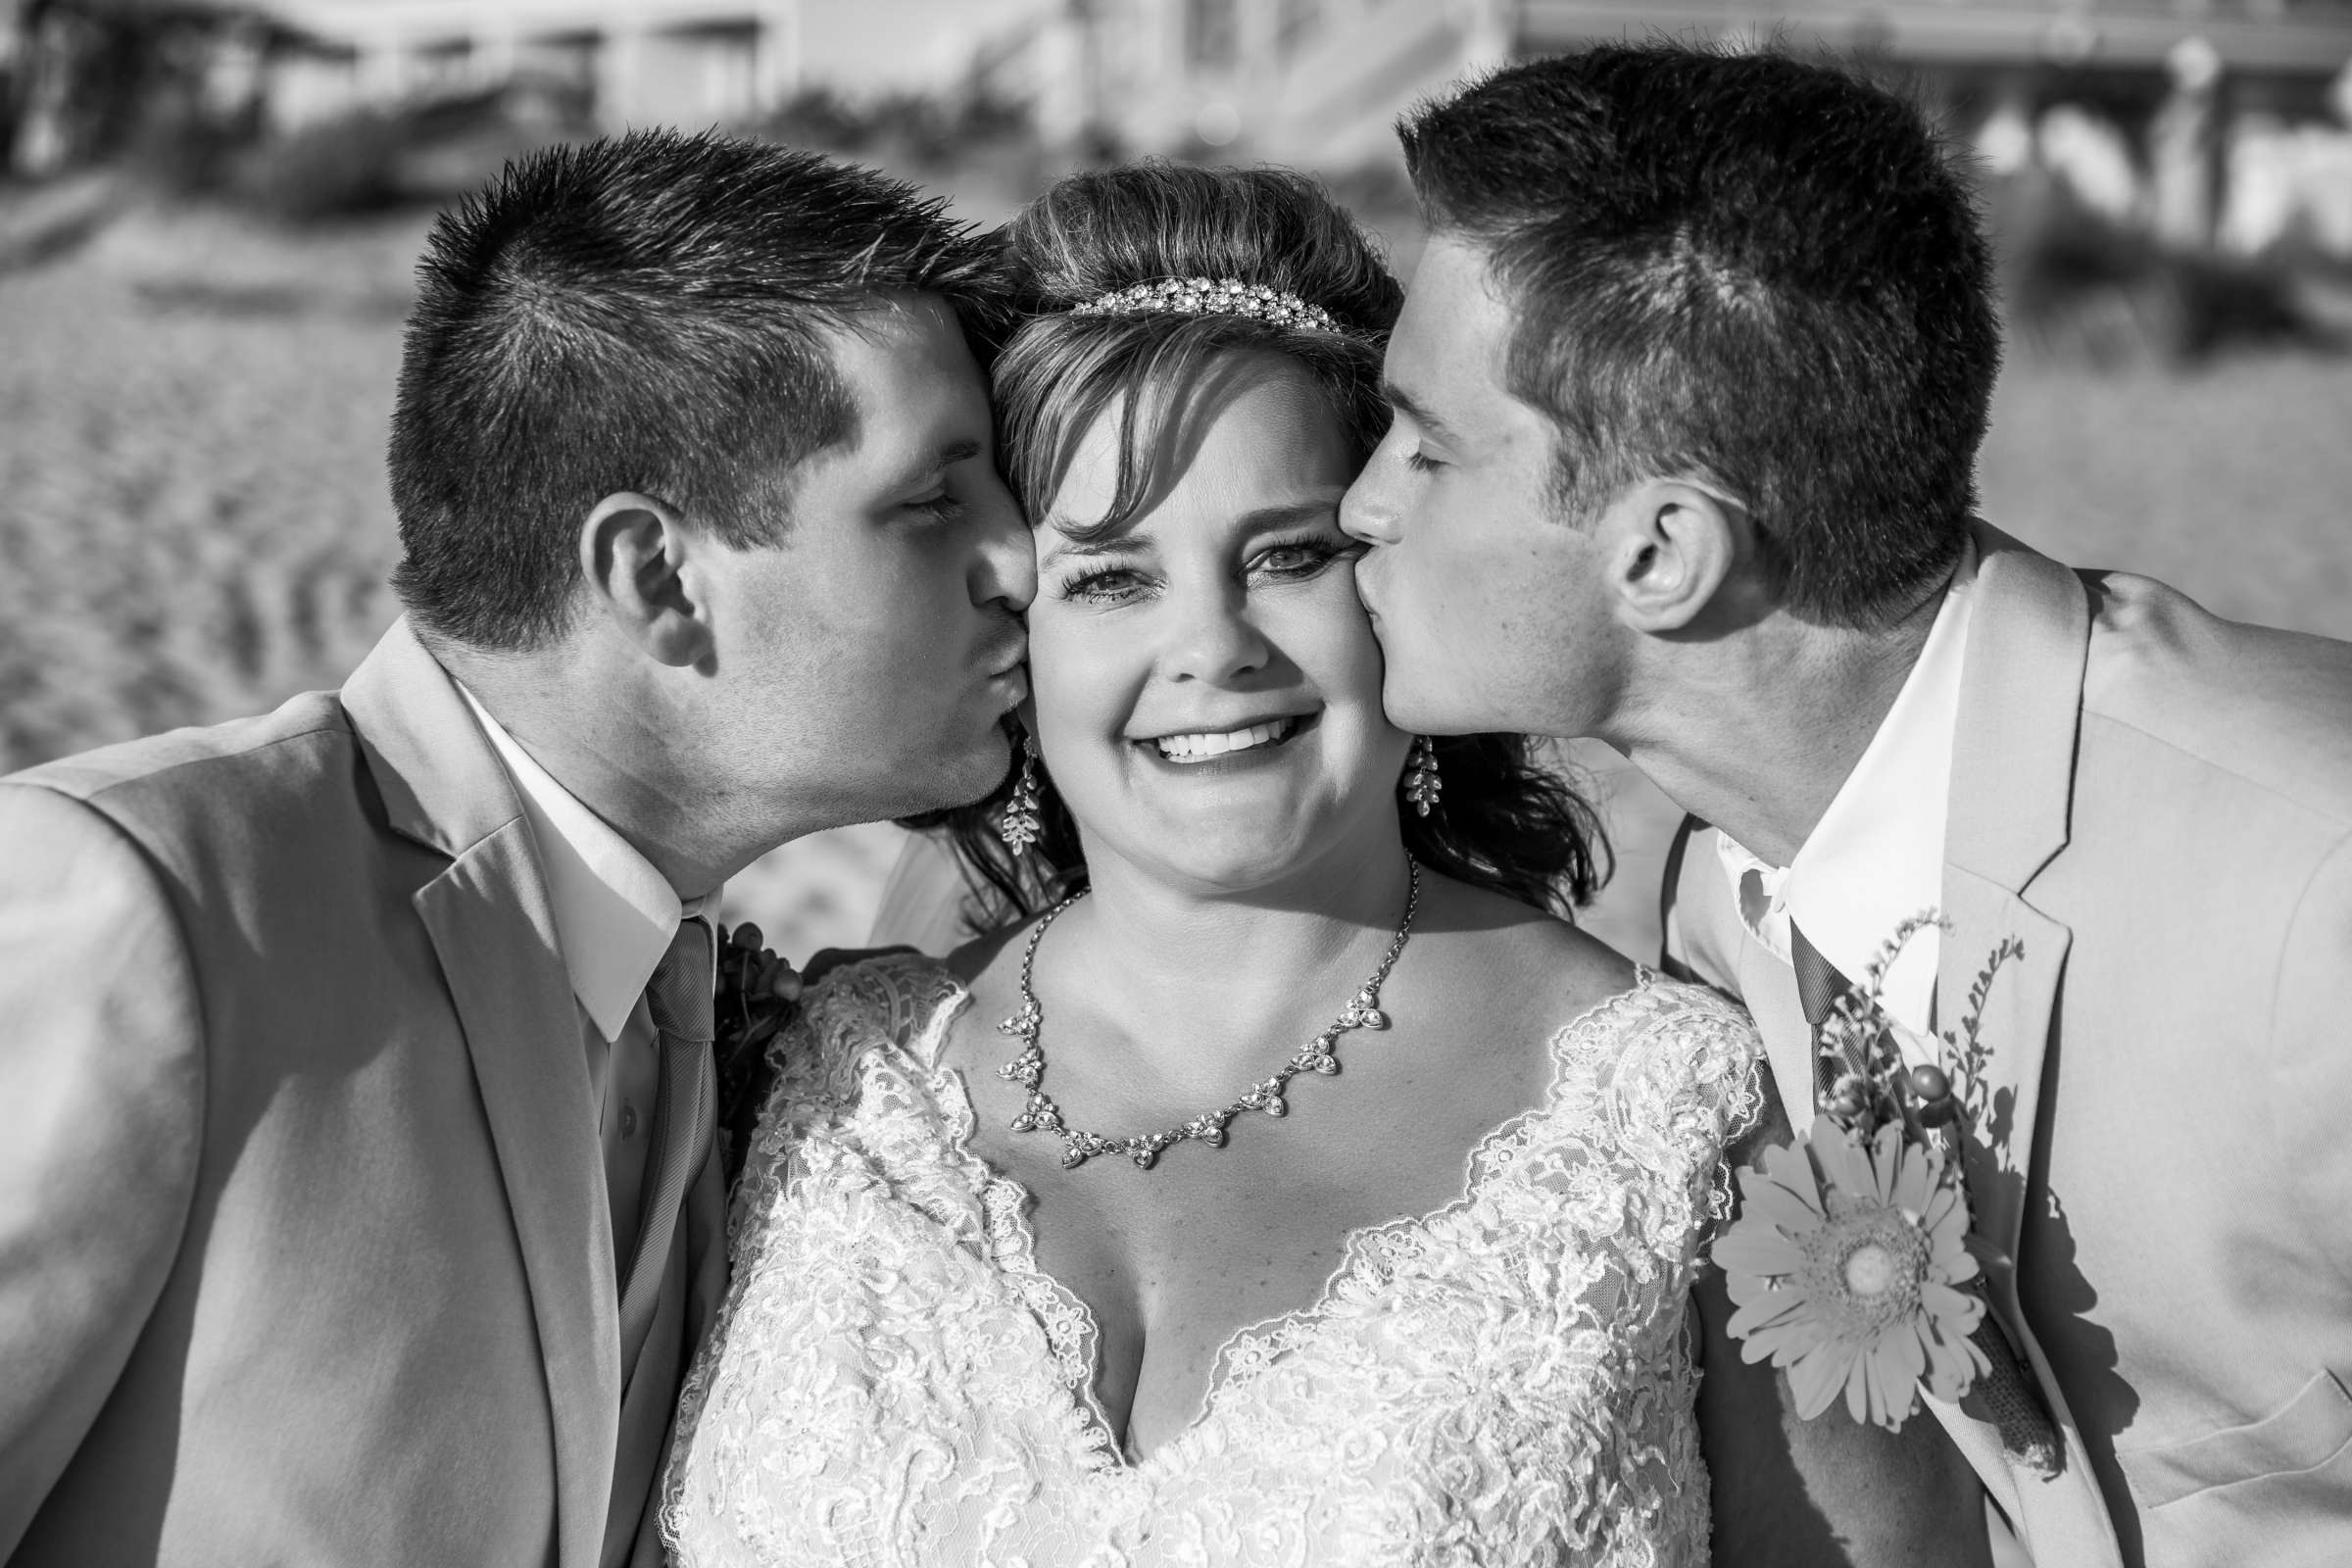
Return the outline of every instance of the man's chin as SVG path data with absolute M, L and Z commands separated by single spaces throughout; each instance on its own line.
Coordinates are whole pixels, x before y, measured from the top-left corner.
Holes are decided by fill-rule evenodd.
M 1454 735 L 1479 732 L 1483 728 L 1476 715 L 1449 702 L 1428 684 L 1396 681 L 1393 667 L 1389 680 L 1384 684 L 1383 705 L 1388 720 L 1397 728 L 1412 734 Z
M 901 777 L 907 798 L 918 801 L 893 813 L 894 818 L 925 815 L 974 805 L 996 792 L 1014 762 L 1014 742 L 1001 730 L 992 728 L 989 735 L 956 756 L 932 758 L 924 768 L 906 770 Z

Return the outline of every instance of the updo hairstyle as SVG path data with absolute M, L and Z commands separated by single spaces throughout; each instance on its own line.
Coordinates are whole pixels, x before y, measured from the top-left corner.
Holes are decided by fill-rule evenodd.
M 1176 475 L 1159 471 L 1170 453 L 1189 450 L 1182 424 L 1216 412 L 1200 395 L 1220 364 L 1236 354 L 1280 354 L 1304 369 L 1325 395 L 1358 466 L 1372 454 L 1390 422 L 1380 378 L 1385 342 L 1403 296 L 1371 240 L 1314 180 L 1292 171 L 1143 163 L 1060 179 L 1003 230 L 1019 322 L 993 366 L 993 393 L 1004 471 L 1033 527 L 1040 524 L 1085 435 L 1108 412 L 1121 420 L 1120 472 L 1109 512 L 1081 532 L 1111 533 L 1152 504 Z M 1488 734 L 1434 739 L 1443 792 L 1427 817 L 1402 807 L 1404 847 L 1430 868 L 1566 916 L 1605 881 L 1610 855 L 1596 813 L 1560 774 L 1536 764 L 1528 736 Z M 945 829 L 974 891 L 966 921 L 981 932 L 1035 914 L 1087 882 L 1077 825 L 1039 765 L 1041 838 L 1024 856 L 1010 853 L 996 828 L 1022 769 L 1018 745 L 1011 771 L 994 794 L 976 805 L 909 820 L 908 827 Z M 1080 309 L 1128 288 L 1193 278 L 1263 287 L 1323 311 L 1340 330 L 1238 314 L 1087 314 Z

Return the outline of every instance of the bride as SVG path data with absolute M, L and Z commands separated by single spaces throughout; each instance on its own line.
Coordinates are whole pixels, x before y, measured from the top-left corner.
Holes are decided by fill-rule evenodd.
M 835 970 L 776 1047 L 780 1068 L 733 1214 L 731 1295 L 686 1387 L 667 1488 L 665 1534 L 681 1564 L 1681 1564 L 1723 1561 L 1972 1560 L 1983 1547 L 1972 1489 L 1927 1420 L 1897 1438 L 1831 1417 L 1784 1421 L 1776 1377 L 1733 1355 L 1702 1248 L 1728 1209 L 1727 1162 L 1781 1127 L 1746 1016 L 1709 992 L 1664 982 L 1555 916 L 1595 880 L 1589 813 L 1509 736 L 1428 743 L 1392 728 L 1337 503 L 1383 427 L 1377 367 L 1398 289 L 1350 221 L 1298 175 L 1146 167 L 1066 179 L 1013 222 L 1008 238 L 1031 297 L 995 375 L 1007 458 L 1039 545 L 1026 759 L 990 814 L 958 835 L 1001 929 L 943 963 L 902 955 Z

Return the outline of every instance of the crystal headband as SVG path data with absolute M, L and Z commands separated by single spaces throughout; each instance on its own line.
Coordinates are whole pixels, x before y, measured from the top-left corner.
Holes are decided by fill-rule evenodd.
M 1285 326 L 1340 334 L 1344 330 L 1326 311 L 1294 295 L 1260 284 L 1249 284 L 1235 280 L 1193 277 L 1139 284 L 1102 295 L 1072 308 L 1072 316 L 1134 316 L 1151 314 L 1230 315 L 1261 319 Z

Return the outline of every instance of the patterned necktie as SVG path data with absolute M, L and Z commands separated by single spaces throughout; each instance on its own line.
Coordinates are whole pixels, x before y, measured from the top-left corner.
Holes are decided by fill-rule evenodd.
M 1817 1094 L 1824 1099 L 1832 1093 L 1838 1078 L 1847 1072 L 1860 1071 L 1862 1064 L 1852 1059 L 1853 1048 L 1849 1045 L 1842 1059 L 1818 1052 L 1820 1031 L 1840 998 L 1851 992 L 1851 982 L 1814 946 L 1792 919 L 1789 926 L 1790 956 L 1801 1007 L 1814 1038 Z
M 714 948 L 710 924 L 699 916 L 684 919 L 647 987 L 646 998 L 662 1054 L 656 1116 L 656 1141 L 648 1158 L 649 1178 L 634 1256 L 622 1290 L 619 1311 L 623 1375 L 626 1380 L 650 1331 L 685 1198 L 709 1156 L 716 1101 L 713 1063 Z

